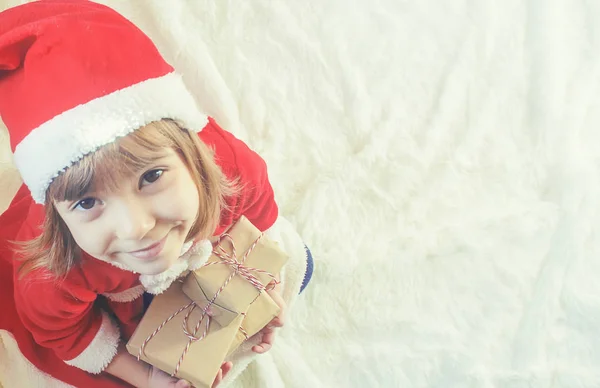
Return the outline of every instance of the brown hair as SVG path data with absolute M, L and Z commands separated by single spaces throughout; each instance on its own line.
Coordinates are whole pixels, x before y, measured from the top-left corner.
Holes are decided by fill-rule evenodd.
M 22 261 L 19 271 L 20 276 L 37 269 L 46 268 L 54 275 L 58 277 L 64 276 L 80 259 L 80 250 L 54 205 L 54 201 L 70 201 L 77 200 L 96 187 L 111 190 L 115 189 L 121 179 L 144 168 L 162 155 L 161 150 L 168 146 L 178 153 L 187 167 L 198 189 L 200 201 L 199 212 L 186 240 L 210 237 L 218 225 L 221 212 L 225 207 L 225 198 L 235 192 L 234 183 L 228 181 L 215 162 L 213 153 L 198 137 L 195 133 L 189 131 L 173 120 L 165 119 L 149 124 L 87 155 L 56 177 L 50 185 L 46 193 L 45 206 L 45 219 L 41 235 L 34 239 L 20 244 Z

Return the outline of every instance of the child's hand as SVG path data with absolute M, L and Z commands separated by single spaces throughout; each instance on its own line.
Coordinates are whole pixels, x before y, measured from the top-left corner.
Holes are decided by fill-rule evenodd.
M 190 388 L 191 384 L 185 380 L 172 377 L 158 368 L 152 367 L 149 374 L 149 379 L 148 388 Z M 232 368 L 232 362 L 227 362 L 223 363 L 213 383 L 212 388 L 218 387 L 218 385 Z
M 191 384 L 185 380 L 172 377 L 166 373 L 157 368 L 152 366 L 150 369 L 148 379 L 148 388 L 190 388 Z
M 262 337 L 260 344 L 253 346 L 252 351 L 259 354 L 265 353 L 272 348 L 275 336 L 275 328 L 282 327 L 284 324 L 284 316 L 286 304 L 281 296 L 280 291 L 281 289 L 280 284 L 276 284 L 273 289 L 267 291 L 274 301 L 277 303 L 281 310 L 278 316 L 274 318 L 271 322 L 255 335 L 254 337 L 258 336 Z M 271 287 L 267 287 L 268 290 Z
M 224 379 L 228 372 L 232 369 L 233 365 L 231 362 L 226 362 L 221 365 L 221 368 L 218 373 L 213 383 L 212 388 L 214 388 L 218 386 L 220 382 Z

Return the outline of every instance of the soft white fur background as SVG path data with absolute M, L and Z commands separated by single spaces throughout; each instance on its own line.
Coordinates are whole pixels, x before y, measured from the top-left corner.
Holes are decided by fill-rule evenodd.
M 585 0 L 510 0 L 498 1 L 372 0 L 136 1 L 102 0 L 128 17 L 152 37 L 163 53 L 183 74 L 200 107 L 265 157 L 283 214 L 295 224 L 316 256 L 314 280 L 288 317 L 288 326 L 271 352 L 252 365 L 234 387 L 600 387 L 600 262 L 599 105 L 600 51 L 600 2 Z M 19 183 L 7 166 L 1 174 L 5 205 Z M 0 0 L 2 10 L 20 1 Z

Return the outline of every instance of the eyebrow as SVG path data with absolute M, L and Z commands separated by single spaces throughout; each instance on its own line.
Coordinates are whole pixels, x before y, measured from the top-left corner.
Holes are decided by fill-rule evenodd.
M 155 158 L 152 158 L 152 163 L 156 163 L 159 161 L 177 156 L 178 155 L 170 154 L 164 154 L 161 156 L 159 156 Z M 140 171 L 143 170 L 142 168 Z

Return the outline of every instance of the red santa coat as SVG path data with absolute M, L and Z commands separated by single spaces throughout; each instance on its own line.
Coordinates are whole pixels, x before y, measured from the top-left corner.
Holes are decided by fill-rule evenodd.
M 0 301 L 0 330 L 7 330 L 14 336 L 24 356 L 38 368 L 56 378 L 77 387 L 114 387 L 127 385 L 105 373 L 99 373 L 114 356 L 119 341 L 126 341 L 133 332 L 143 312 L 142 295 L 144 291 L 138 275 L 85 255 L 80 266 L 73 268 L 63 281 L 57 282 L 49 278 L 44 270 L 32 272 L 22 279 L 16 279 L 14 257 L 8 240 L 26 241 L 36 236 L 44 216 L 43 206 L 35 205 L 26 188 L 22 186 L 7 211 L 0 215 L 0 289 L 3 297 Z M 212 119 L 199 135 L 202 141 L 214 149 L 216 161 L 228 178 L 239 180 L 241 190 L 237 195 L 228 199 L 229 210 L 223 213 L 215 235 L 221 233 L 243 214 L 262 231 L 273 225 L 278 215 L 278 211 L 264 161 L 241 141 L 222 129 Z M 106 311 L 111 311 L 116 319 L 111 319 Z

